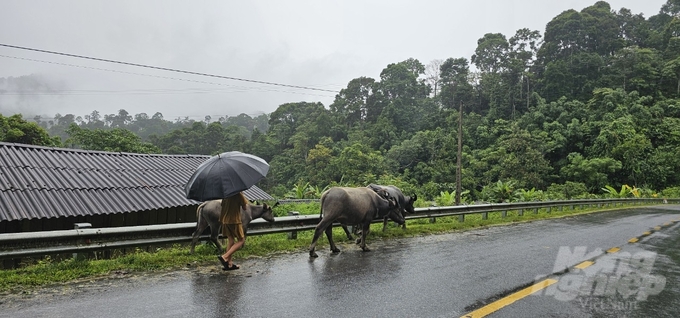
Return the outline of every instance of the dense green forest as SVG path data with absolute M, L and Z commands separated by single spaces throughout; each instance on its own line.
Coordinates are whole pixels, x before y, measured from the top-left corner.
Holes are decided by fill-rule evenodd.
M 647 195 L 678 192 L 680 164 L 680 0 L 668 0 L 657 15 L 648 18 L 624 8 L 616 12 L 603 0 L 580 11 L 566 10 L 548 22 L 544 31 L 521 29 L 509 37 L 499 33 L 488 33 L 479 38 L 474 55 L 435 60 L 426 65 L 414 58 L 386 65 L 379 78 L 359 77 L 350 81 L 329 106 L 313 102 L 296 102 L 280 105 L 274 112 L 253 118 L 247 115 L 199 121 L 178 118 L 168 122 L 161 113 L 131 115 L 126 111 L 102 116 L 96 111 L 84 116 L 58 115 L 51 121 L 28 122 L 19 115 L 0 117 L 0 140 L 26 143 L 114 151 L 179 154 L 213 154 L 234 150 L 260 155 L 271 164 L 270 174 L 260 187 L 280 197 L 292 192 L 296 197 L 311 196 L 330 185 L 365 185 L 372 182 L 397 185 L 428 200 L 448 195 L 455 189 L 459 108 L 463 109 L 462 185 L 467 200 L 503 201 L 516 199 L 567 198 L 594 195 Z

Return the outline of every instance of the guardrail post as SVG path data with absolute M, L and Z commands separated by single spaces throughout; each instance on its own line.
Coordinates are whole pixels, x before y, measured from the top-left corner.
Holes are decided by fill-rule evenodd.
M 297 239 L 297 231 L 292 231 L 288 233 L 288 239 L 293 240 L 293 239 Z M 290 211 L 286 214 L 288 214 L 288 216 L 299 216 L 300 213 L 297 211 Z M 350 229 L 351 232 L 354 229 Z
M 505 210 L 501 212 L 501 217 L 503 218 L 507 217 L 507 210 Z
M 538 208 L 534 208 L 534 214 L 538 214 Z
M 524 209 L 522 208 L 523 209 L 519 209 L 518 212 L 518 216 L 523 216 L 524 214 Z
M 550 206 L 548 207 L 547 208 L 547 212 L 548 214 L 551 213 L 552 207 Z
M 459 215 L 458 220 L 460 223 L 463 223 L 465 219 L 465 215 L 464 214 L 460 214 L 462 215 Z
M 74 225 L 74 229 L 81 229 L 92 228 L 92 225 L 89 223 L 75 223 Z M 82 260 L 87 258 L 87 253 L 73 253 L 73 258 L 77 260 Z M 85 244 L 90 244 L 89 239 L 78 239 L 78 245 Z
M 429 222 L 432 223 L 436 223 L 436 218 L 434 217 L 430 217 Z
M 488 212 L 484 212 L 483 214 L 482 212 L 482 220 L 487 220 L 488 218 Z

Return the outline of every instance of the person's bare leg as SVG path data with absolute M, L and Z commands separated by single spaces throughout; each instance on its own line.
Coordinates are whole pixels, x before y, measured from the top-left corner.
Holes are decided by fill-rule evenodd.
M 234 237 L 230 235 L 228 235 L 227 240 L 227 247 L 225 252 L 226 253 L 222 255 L 222 258 L 228 262 L 230 261 L 231 254 L 229 254 L 229 250 L 234 246 L 235 242 Z
M 241 248 L 244 244 L 245 240 L 240 240 L 242 241 L 238 241 L 231 245 L 229 249 L 223 257 L 227 262 L 229 267 L 235 266 L 234 265 L 232 259 L 233 254 Z
M 227 247 L 225 251 L 225 254 L 230 248 L 232 248 L 230 247 L 234 245 L 234 237 L 232 236 L 228 236 L 227 243 Z

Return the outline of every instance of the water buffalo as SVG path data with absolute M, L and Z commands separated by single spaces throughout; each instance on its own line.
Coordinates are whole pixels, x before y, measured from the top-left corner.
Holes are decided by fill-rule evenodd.
M 415 212 L 413 204 L 417 199 L 417 195 L 409 196 L 405 196 L 399 188 L 393 185 L 385 186 L 374 184 L 369 184 L 367 187 L 375 191 L 376 190 L 383 189 L 387 191 L 392 197 L 396 198 L 399 209 L 398 210 L 402 217 L 403 218 L 404 213 L 409 213 L 411 214 Z M 387 227 L 388 219 L 389 218 L 385 217 L 383 223 L 383 231 L 385 231 Z M 405 229 L 405 222 L 399 224 Z
M 366 237 L 370 229 L 371 221 L 375 218 L 382 218 L 391 214 L 396 216 L 396 213 L 389 213 L 396 208 L 396 200 L 390 197 L 387 191 L 381 190 L 377 192 L 365 187 L 354 188 L 346 187 L 334 187 L 322 193 L 321 200 L 321 220 L 316 226 L 313 239 L 309 249 L 309 253 L 310 257 L 319 257 L 315 252 L 316 242 L 325 232 L 330 244 L 330 248 L 333 253 L 337 253 L 340 251 L 336 246 L 332 238 L 332 223 L 337 222 L 343 225 L 359 225 L 362 229 L 361 237 L 358 243 L 364 251 L 370 251 L 366 244 Z
M 225 250 L 217 238 L 220 232 L 221 225 L 219 220 L 221 209 L 221 199 L 203 202 L 197 209 L 197 225 L 196 229 L 192 235 L 192 241 L 190 249 L 190 253 L 194 254 L 194 249 L 199 237 L 206 228 L 210 227 L 211 234 L 210 239 L 216 246 L 220 254 Z M 269 222 L 275 222 L 271 207 L 265 203 L 260 205 L 249 204 L 247 209 L 241 209 L 241 217 L 244 233 L 247 233 L 248 226 L 251 221 L 260 217 Z

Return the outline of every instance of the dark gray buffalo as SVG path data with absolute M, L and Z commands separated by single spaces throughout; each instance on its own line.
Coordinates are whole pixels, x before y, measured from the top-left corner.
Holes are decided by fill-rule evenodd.
M 367 187 L 375 191 L 382 189 L 388 192 L 390 196 L 395 198 L 397 200 L 397 204 L 399 208 L 398 211 L 401 215 L 402 220 L 404 217 L 404 213 L 407 213 L 411 214 L 415 213 L 414 208 L 414 203 L 417 199 L 417 195 L 409 196 L 405 196 L 399 188 L 393 185 L 386 186 L 374 184 L 369 184 Z M 383 231 L 385 231 L 387 227 L 388 219 L 389 218 L 385 217 L 383 223 Z M 401 223 L 396 222 L 405 229 L 405 221 Z
M 315 247 L 319 238 L 325 233 L 329 241 L 331 252 L 336 253 L 341 252 L 334 243 L 332 236 L 332 223 L 337 222 L 343 225 L 359 225 L 362 229 L 361 237 L 357 243 L 360 245 L 363 251 L 370 251 L 366 244 L 366 237 L 370 229 L 371 221 L 376 218 L 382 218 L 391 214 L 399 223 L 398 213 L 393 213 L 396 208 L 396 200 L 390 197 L 387 191 L 381 190 L 377 192 L 365 187 L 354 188 L 346 187 L 333 187 L 322 194 L 321 199 L 321 220 L 316 226 L 313 239 L 309 249 L 309 253 L 310 257 L 319 257 L 315 252 Z
M 190 253 L 194 253 L 195 246 L 198 241 L 201 234 L 209 226 L 211 233 L 210 239 L 217 247 L 220 253 L 224 252 L 224 248 L 217 238 L 220 233 L 221 225 L 219 219 L 221 211 L 221 199 L 203 202 L 197 209 L 197 225 L 196 229 L 192 235 L 192 241 L 190 249 Z M 248 226 L 251 221 L 260 217 L 269 222 L 275 222 L 271 207 L 265 203 L 261 205 L 248 204 L 247 210 L 241 209 L 241 218 L 244 231 L 246 234 Z

